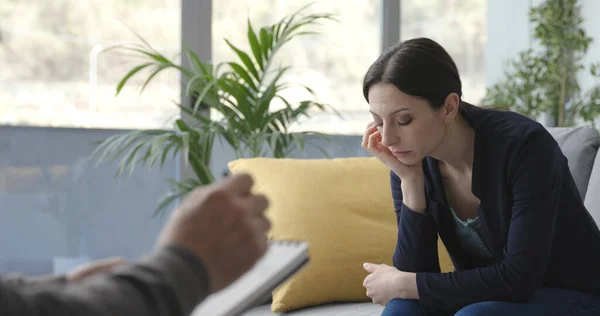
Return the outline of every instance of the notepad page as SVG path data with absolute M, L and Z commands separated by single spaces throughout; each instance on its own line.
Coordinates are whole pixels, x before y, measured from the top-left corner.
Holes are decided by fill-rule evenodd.
M 221 291 L 210 296 L 193 311 L 192 316 L 231 316 L 238 315 L 254 305 L 262 302 L 267 299 L 273 289 L 279 285 L 280 281 L 294 271 L 306 261 L 308 257 L 308 245 L 302 242 L 271 241 L 265 254 L 254 266 L 254 267 L 236 281 L 226 288 Z

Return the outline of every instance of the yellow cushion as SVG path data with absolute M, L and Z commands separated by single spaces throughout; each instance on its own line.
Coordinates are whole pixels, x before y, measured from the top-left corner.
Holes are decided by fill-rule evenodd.
M 269 238 L 284 240 L 303 240 L 309 243 L 310 264 L 275 290 L 271 308 L 273 312 L 282 312 L 323 303 L 347 301 L 369 301 L 362 283 L 367 274 L 361 264 L 365 262 L 392 264 L 392 256 L 396 245 L 397 227 L 390 187 L 389 169 L 375 158 L 307 159 L 250 158 L 233 161 L 228 164 L 232 173 L 247 172 L 255 178 L 255 191 L 265 194 L 271 203 L 266 215 L 272 221 L 272 228 L 269 233 Z M 442 271 L 453 271 L 442 243 L 438 242 Z

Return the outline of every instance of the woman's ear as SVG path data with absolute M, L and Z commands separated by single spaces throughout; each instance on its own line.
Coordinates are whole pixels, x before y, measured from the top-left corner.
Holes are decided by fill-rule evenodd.
M 460 98 L 457 93 L 452 92 L 448 95 L 445 100 L 442 109 L 443 113 L 442 113 L 445 121 L 448 122 L 452 121 L 457 114 L 459 110 L 460 104 Z

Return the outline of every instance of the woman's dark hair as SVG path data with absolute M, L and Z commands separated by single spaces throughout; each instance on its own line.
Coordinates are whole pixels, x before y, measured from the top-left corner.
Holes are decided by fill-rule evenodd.
M 414 38 L 397 44 L 387 49 L 369 68 L 364 78 L 363 85 L 363 94 L 368 103 L 368 90 L 377 83 L 392 84 L 404 93 L 426 99 L 434 109 L 440 108 L 444 103 L 447 96 L 451 93 L 457 93 L 462 99 L 462 89 L 461 80 L 456 66 L 451 57 L 443 47 L 436 42 L 428 38 Z M 465 102 L 461 101 L 461 106 L 471 106 Z

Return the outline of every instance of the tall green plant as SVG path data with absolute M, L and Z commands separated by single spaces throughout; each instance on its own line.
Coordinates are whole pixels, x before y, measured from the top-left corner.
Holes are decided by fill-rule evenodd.
M 530 21 L 535 24 L 535 39 L 543 49 L 538 50 L 530 49 L 520 52 L 517 58 L 508 62 L 503 80 L 488 89 L 482 105 L 503 106 L 533 118 L 539 117 L 540 113 L 549 113 L 555 118 L 557 126 L 572 126 L 578 118 L 594 124 L 594 120 L 600 113 L 600 85 L 595 85 L 585 92 L 581 91 L 577 76 L 580 70 L 588 69 L 594 78 L 600 79 L 600 70 L 599 65 L 584 66 L 582 62 L 592 40 L 581 26 L 583 20 L 580 13 L 581 9 L 577 0 L 548 0 L 529 10 Z
M 182 181 L 170 179 L 171 189 L 159 202 L 157 212 L 161 212 L 173 201 L 199 186 L 211 183 L 216 179 L 210 169 L 211 152 L 216 138 L 223 139 L 234 151 L 237 158 L 265 156 L 270 154 L 278 159 L 289 156 L 292 151 L 305 148 L 305 136 L 312 134 L 328 139 L 325 135 L 312 132 L 291 132 L 289 127 L 303 117 L 310 116 L 313 111 L 324 111 L 330 108 L 317 101 L 313 90 L 304 86 L 313 98 L 293 104 L 280 94 L 290 85 L 282 80 L 291 67 L 278 67 L 274 65 L 276 54 L 284 45 L 297 37 L 319 34 L 309 28 L 326 20 L 335 20 L 331 14 L 317 14 L 301 15 L 304 8 L 272 25 L 263 27 L 256 32 L 248 19 L 247 40 L 251 51 L 245 51 L 227 40 L 227 44 L 235 53 L 236 59 L 215 65 L 201 61 L 197 54 L 189 50 L 184 51 L 190 67 L 176 64 L 160 53 L 138 35 L 142 43 L 115 48 L 142 58 L 142 62 L 134 67 L 122 78 L 117 87 L 117 95 L 131 78 L 146 70 L 150 70 L 141 88 L 141 92 L 155 76 L 166 69 L 176 69 L 181 73 L 185 84 L 185 94 L 195 100 L 192 108 L 176 104 L 191 120 L 177 119 L 172 129 L 139 130 L 113 136 L 101 142 L 92 156 L 99 156 L 98 162 L 108 159 L 115 160 L 120 159 L 117 175 L 132 173 L 139 163 L 151 167 L 158 163 L 161 167 L 167 159 L 181 153 L 196 176 Z M 208 119 L 199 110 L 209 108 L 218 114 L 216 119 Z M 280 101 L 282 108 L 274 110 L 275 101 Z

